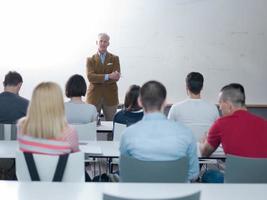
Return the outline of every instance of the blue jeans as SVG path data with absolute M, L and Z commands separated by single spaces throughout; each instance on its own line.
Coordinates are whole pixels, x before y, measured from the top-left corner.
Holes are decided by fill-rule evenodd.
M 212 170 L 208 170 L 203 174 L 202 178 L 202 182 L 205 183 L 224 183 L 224 174 L 217 170 L 216 170 L 210 169 Z

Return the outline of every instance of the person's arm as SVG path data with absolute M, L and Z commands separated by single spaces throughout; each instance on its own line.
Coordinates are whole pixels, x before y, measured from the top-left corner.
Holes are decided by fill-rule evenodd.
M 87 72 L 87 77 L 89 81 L 89 82 L 94 83 L 102 83 L 106 80 L 104 80 L 105 74 L 100 74 L 96 73 L 95 68 L 96 70 L 96 64 L 93 58 L 92 57 L 88 57 L 90 58 L 87 58 L 87 62 L 86 66 Z
M 205 157 L 209 157 L 216 149 L 210 145 L 207 141 L 206 139 L 204 142 L 200 143 L 200 148 L 201 156 Z
M 120 155 L 123 155 L 130 156 L 128 151 L 127 144 L 127 140 L 128 140 L 126 136 L 125 138 L 125 129 L 124 132 L 122 135 L 120 142 L 120 146 L 119 151 L 120 149 Z
M 197 179 L 199 174 L 199 162 L 197 154 L 197 147 L 196 142 L 193 138 L 193 142 L 189 145 L 187 152 L 187 153 L 189 160 L 189 166 L 188 177 L 190 181 L 193 181 Z
M 108 78 L 109 79 L 105 81 L 112 82 L 117 82 L 120 78 L 121 77 L 120 70 L 120 65 L 119 58 L 118 56 L 114 56 L 113 59 L 113 72 L 109 74 L 107 74 Z
M 66 139 L 70 145 L 71 151 L 72 152 L 76 152 L 80 151 L 79 148 L 78 136 L 77 132 L 74 128 L 70 127 L 69 127 Z
M 87 62 L 86 66 L 87 72 L 87 77 L 89 81 L 89 82 L 94 83 L 112 82 L 115 82 L 119 80 L 120 78 L 120 69 L 119 58 L 118 56 L 114 56 L 113 63 L 112 62 L 113 67 L 113 71 L 111 73 L 107 74 L 96 73 L 96 65 L 95 60 L 91 57 L 87 58 Z
M 200 142 L 200 147 L 199 145 L 201 156 L 205 157 L 209 157 L 217 148 L 219 145 L 221 141 L 221 132 L 218 123 L 218 119 L 212 126 L 209 131 L 208 134 L 208 136 L 204 135 L 203 139 Z

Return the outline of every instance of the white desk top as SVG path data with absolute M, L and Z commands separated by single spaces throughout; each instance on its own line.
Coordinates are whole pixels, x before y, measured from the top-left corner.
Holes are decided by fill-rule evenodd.
M 101 125 L 98 125 L 97 128 L 97 132 L 112 132 L 113 128 L 113 121 L 101 121 Z
M 0 181 L 0 196 L 10 200 L 48 200 L 46 199 L 55 200 L 72 200 L 76 199 L 83 200 L 101 200 L 103 192 L 119 196 L 135 198 L 140 197 L 153 199 L 162 197 L 169 198 L 180 196 L 184 196 L 201 190 L 201 199 L 204 200 L 249 200 L 253 199 L 260 200 L 266 200 L 267 188 L 267 184 L 155 184 L 133 183 L 60 183 L 38 182 L 27 182 L 5 181 Z
M 101 157 L 110 157 L 112 158 L 119 157 L 120 154 L 119 149 L 119 142 L 117 141 L 81 141 L 82 145 L 80 145 L 80 149 L 85 153 L 86 153 Z M 15 154 L 17 149 L 18 149 L 17 141 L 0 141 L 0 158 L 15 158 Z M 224 152 L 220 148 L 212 154 L 211 158 L 225 158 Z M 198 150 L 198 154 L 201 159 L 200 154 Z

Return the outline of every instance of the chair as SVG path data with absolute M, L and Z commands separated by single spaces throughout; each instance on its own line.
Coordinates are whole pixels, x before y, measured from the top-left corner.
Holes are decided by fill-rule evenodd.
M 94 122 L 96 121 L 85 124 L 72 124 L 75 129 L 76 129 L 79 139 L 80 140 L 96 140 L 96 122 Z
M 185 157 L 177 160 L 167 161 L 147 161 L 139 160 L 135 158 L 123 155 L 121 154 L 119 167 L 120 171 L 120 182 L 150 182 L 165 183 L 169 183 L 188 182 L 188 159 Z
M 123 132 L 126 128 L 127 127 L 126 124 L 122 124 L 114 122 L 116 123 L 114 123 L 113 132 L 113 141 L 120 141 L 121 137 Z
M 201 193 L 199 190 L 198 192 L 185 196 L 180 197 L 168 198 L 153 198 L 153 200 L 199 200 L 200 198 Z M 134 198 L 120 197 L 108 194 L 105 194 L 104 192 L 103 196 L 103 200 L 145 200 L 145 198 Z M 151 200 L 151 197 L 150 199 L 146 198 L 147 200 Z
M 224 182 L 227 183 L 267 183 L 267 172 L 266 174 L 267 166 L 267 158 L 253 158 L 243 157 L 231 155 L 227 155 L 226 158 L 226 162 L 225 167 L 226 165 L 225 171 L 225 175 Z
M 127 125 L 126 124 L 116 123 L 115 121 L 113 128 L 113 141 L 120 141 L 121 139 L 122 134 L 123 132 L 127 127 Z M 111 159 L 109 166 L 109 170 L 112 174 L 113 170 L 113 166 L 115 165 L 118 165 L 119 163 L 119 159 L 115 158 Z
M 69 154 L 68 162 L 67 162 L 64 174 L 62 180 L 62 182 L 84 182 L 85 180 L 84 157 L 84 153 L 80 152 L 76 152 L 78 153 L 73 153 Z M 33 154 L 34 159 L 39 176 L 41 181 L 46 181 L 51 182 L 55 172 L 59 156 L 55 156 L 39 154 Z M 20 181 L 31 181 L 31 179 L 25 159 L 23 152 L 17 150 L 16 155 L 16 174 L 19 182 Z
M 0 140 L 16 140 L 17 138 L 17 128 L 16 124 L 0 124 Z

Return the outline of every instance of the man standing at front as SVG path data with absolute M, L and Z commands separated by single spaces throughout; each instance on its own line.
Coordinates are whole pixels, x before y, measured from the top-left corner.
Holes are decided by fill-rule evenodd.
M 141 103 L 145 113 L 143 119 L 135 124 L 125 129 L 121 139 L 120 150 L 121 155 L 131 156 L 141 160 L 156 161 L 176 160 L 187 156 L 189 161 L 188 180 L 194 180 L 198 177 L 199 167 L 197 152 L 196 141 L 190 129 L 186 127 L 179 122 L 169 121 L 162 112 L 164 108 L 166 96 L 166 88 L 160 83 L 156 81 L 149 81 L 143 85 L 140 91 L 140 102 Z
M 118 91 L 117 82 L 120 78 L 120 68 L 119 57 L 115 55 L 108 52 L 107 48 L 109 44 L 110 37 L 105 33 L 100 33 L 96 42 L 98 46 L 98 52 L 91 57 L 87 58 L 87 76 L 90 83 L 87 93 L 87 102 L 96 106 L 98 113 L 100 113 L 102 108 L 106 121 L 112 121 L 117 109 L 118 103 L 119 103 L 118 98 Z

